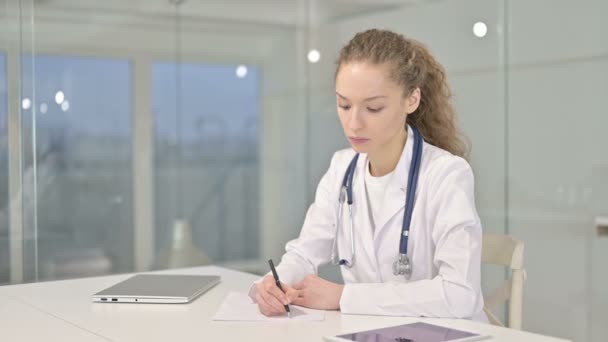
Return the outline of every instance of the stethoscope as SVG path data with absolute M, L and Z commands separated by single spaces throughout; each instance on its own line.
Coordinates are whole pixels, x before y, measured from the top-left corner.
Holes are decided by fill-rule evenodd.
M 331 257 L 332 264 L 336 265 L 345 266 L 349 268 L 353 267 L 355 263 L 355 252 L 354 231 L 352 209 L 353 198 L 352 193 L 353 189 L 352 184 L 359 153 L 357 153 L 350 162 L 343 179 L 339 196 L 339 206 L 336 231 L 332 248 Z M 413 209 L 414 205 L 414 201 L 422 155 L 423 140 L 419 131 L 415 127 L 411 126 L 413 132 L 414 140 L 413 153 L 409 171 L 403 223 L 399 247 L 399 255 L 393 264 L 393 273 L 395 276 L 400 275 L 404 275 L 406 279 L 410 279 L 412 272 L 412 266 L 407 251 L 409 232 Z M 342 225 L 343 205 L 347 200 L 350 219 L 351 253 L 351 260 L 341 259 L 337 254 L 337 245 L 338 235 Z

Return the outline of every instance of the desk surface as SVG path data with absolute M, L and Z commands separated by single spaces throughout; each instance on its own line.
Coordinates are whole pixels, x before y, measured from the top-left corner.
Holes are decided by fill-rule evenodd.
M 96 335 L 81 328 L 75 326 L 70 323 L 41 311 L 38 309 L 20 301 L 20 300 L 0 295 L 0 337 L 4 340 L 5 336 L 7 341 L 43 341 L 49 339 L 50 336 L 61 336 L 61 341 L 92 341 L 108 341 L 104 338 Z
M 350 315 L 343 315 L 336 311 L 328 311 L 323 322 L 216 322 L 211 320 L 225 297 L 230 291 L 246 292 L 257 276 L 212 266 L 164 271 L 160 273 L 185 274 L 214 274 L 222 276 L 222 283 L 189 304 L 139 304 L 91 303 L 91 295 L 132 275 L 127 274 L 99 277 L 8 286 L 0 287 L 0 336 L 13 340 L 39 340 L 60 336 L 62 340 L 85 341 L 185 341 L 189 340 L 198 341 L 275 341 L 279 340 L 300 341 L 320 341 L 322 336 L 339 334 L 418 321 L 422 321 L 476 332 L 493 336 L 495 341 L 532 341 L 536 342 L 565 341 L 550 337 L 464 320 Z

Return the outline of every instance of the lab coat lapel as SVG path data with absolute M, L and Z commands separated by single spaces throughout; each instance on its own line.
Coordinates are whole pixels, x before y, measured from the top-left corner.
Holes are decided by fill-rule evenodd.
M 374 235 L 375 240 L 382 231 L 394 217 L 400 211 L 404 210 L 406 197 L 407 183 L 408 175 L 413 153 L 413 142 L 414 138 L 412 129 L 408 127 L 408 131 L 407 140 L 398 163 L 389 183 L 386 191 L 379 217 L 376 223 L 376 227 Z M 401 216 L 397 221 L 402 224 L 403 219 Z

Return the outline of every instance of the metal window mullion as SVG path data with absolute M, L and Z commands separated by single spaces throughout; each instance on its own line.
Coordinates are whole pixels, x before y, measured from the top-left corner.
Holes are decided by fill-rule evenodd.
M 8 120 L 7 131 L 8 129 L 8 166 L 9 172 L 8 176 L 9 190 L 9 247 L 10 269 L 10 282 L 14 284 L 24 282 L 23 215 L 23 183 L 22 179 L 23 175 L 22 171 L 23 167 L 22 133 L 21 92 L 21 66 L 20 55 L 21 47 L 19 41 L 15 44 L 10 44 L 7 53 L 7 92 Z
M 154 259 L 155 231 L 153 209 L 154 205 L 153 152 L 153 122 L 151 102 L 151 63 L 149 59 L 144 57 L 138 57 L 133 60 L 133 96 L 134 100 L 132 117 L 133 123 L 133 146 L 132 150 L 133 166 L 134 236 L 133 244 L 134 250 L 134 264 L 136 272 L 150 270 Z

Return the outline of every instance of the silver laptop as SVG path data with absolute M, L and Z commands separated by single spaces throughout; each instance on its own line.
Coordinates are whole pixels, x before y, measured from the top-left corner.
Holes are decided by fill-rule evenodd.
M 220 276 L 196 275 L 139 274 L 127 279 L 115 285 L 105 289 L 93 295 L 91 299 L 95 302 L 110 303 L 188 303 L 220 282 Z

